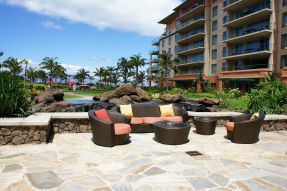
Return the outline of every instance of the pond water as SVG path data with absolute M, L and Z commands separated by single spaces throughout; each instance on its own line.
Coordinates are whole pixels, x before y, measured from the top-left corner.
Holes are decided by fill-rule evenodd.
M 96 101 L 90 100 L 67 100 L 64 102 L 74 105 L 91 105 L 97 103 Z

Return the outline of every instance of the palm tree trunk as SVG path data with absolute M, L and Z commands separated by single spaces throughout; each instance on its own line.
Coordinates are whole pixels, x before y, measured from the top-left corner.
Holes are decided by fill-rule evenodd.
M 136 79 L 135 84 L 137 88 L 138 85 L 138 66 L 136 66 Z

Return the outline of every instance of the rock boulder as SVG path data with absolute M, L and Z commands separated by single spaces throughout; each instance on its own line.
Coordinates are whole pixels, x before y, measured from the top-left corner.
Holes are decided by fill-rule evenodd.
M 172 94 L 174 95 L 168 94 L 164 94 L 166 95 L 162 95 L 160 98 L 160 100 L 164 101 L 165 102 L 171 103 L 175 103 L 184 101 L 184 97 L 180 94 Z
M 142 89 L 138 87 L 135 89 L 136 93 L 140 99 L 140 101 L 149 101 L 150 99 L 150 98 L 148 94 L 149 93 L 147 93 Z

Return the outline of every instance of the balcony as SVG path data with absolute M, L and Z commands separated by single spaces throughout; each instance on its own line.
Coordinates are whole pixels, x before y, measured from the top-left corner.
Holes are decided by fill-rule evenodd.
M 235 60 L 239 60 L 245 58 L 250 58 L 255 59 L 264 58 L 270 56 L 271 52 L 270 50 L 269 52 L 269 45 L 265 46 L 256 48 L 249 48 L 243 49 L 239 51 L 236 51 L 232 53 L 225 57 L 223 58 L 227 60 L 230 59 Z
M 160 49 L 159 51 L 159 47 L 154 48 L 153 51 L 152 49 L 150 53 L 153 55 L 159 55 Z
M 177 19 L 180 20 L 186 20 L 197 14 L 204 12 L 205 7 L 204 2 L 203 0 L 202 0 L 200 1 L 199 1 L 193 4 L 188 8 L 182 11 L 180 15 L 179 15 Z
M 252 39 L 268 38 L 272 32 L 269 28 L 269 26 L 265 26 L 267 27 L 257 28 L 251 28 L 244 31 L 239 35 L 235 36 L 228 36 L 230 37 L 222 42 L 226 43 L 241 43 L 245 41 L 247 41 L 251 39 L 254 40 Z
M 179 35 L 179 36 L 176 40 L 177 43 L 184 44 L 190 43 L 196 41 L 203 39 L 204 39 L 205 34 L 204 32 L 204 28 L 200 28 L 200 30 L 197 30 L 189 32 L 188 33 Z
M 200 15 L 198 15 L 182 23 L 177 25 L 176 28 L 177 32 L 184 32 L 194 29 L 192 28 L 196 28 L 200 26 L 204 26 L 203 25 L 205 21 L 204 15 L 202 14 Z
M 160 44 L 160 38 L 154 38 L 156 39 L 152 40 L 152 45 L 157 46 L 161 45 Z
M 177 55 L 181 56 L 193 54 L 199 53 L 204 51 L 205 50 L 204 46 L 204 42 L 200 41 L 199 43 L 194 43 L 184 46 L 180 47 L 176 52 Z
M 152 61 L 152 63 L 158 63 L 159 61 L 159 59 L 157 58 L 153 58 Z
M 246 11 L 242 12 L 239 14 L 227 18 L 227 22 L 222 25 L 225 27 L 230 27 L 245 26 L 249 24 L 263 20 L 270 19 L 270 14 L 271 16 L 272 10 L 269 8 L 271 7 L 270 4 L 266 4 L 265 6 L 261 6 L 260 8 L 248 9 Z
M 151 72 L 155 72 L 159 71 L 159 65 L 157 64 L 153 64 L 151 67 Z
M 262 68 L 264 69 L 255 69 L 241 70 L 225 71 L 220 73 L 219 76 L 219 80 L 221 80 L 233 78 L 238 78 L 242 79 L 247 78 L 264 78 L 268 72 L 271 72 L 271 70 L 267 68 Z
M 225 2 L 224 0 L 223 6 L 223 10 L 226 11 L 231 11 L 242 10 L 244 8 L 249 7 L 253 5 L 262 1 L 263 0 L 226 0 Z

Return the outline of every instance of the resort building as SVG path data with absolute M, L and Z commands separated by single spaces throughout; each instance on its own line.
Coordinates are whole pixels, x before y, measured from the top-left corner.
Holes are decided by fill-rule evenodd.
M 287 0 L 187 0 L 174 9 L 172 13 L 158 23 L 166 25 L 165 32 L 157 39 L 152 42 L 155 48 L 150 54 L 150 63 L 149 76 L 150 84 L 157 83 L 159 79 L 158 64 L 158 55 L 165 51 L 169 52 L 173 58 L 177 58 L 178 72 L 169 71 L 169 77 L 164 84 L 185 88 L 193 86 L 198 74 L 202 73 L 205 80 L 207 80 L 220 91 L 223 88 L 238 88 L 245 91 L 252 87 L 269 72 L 271 72 L 283 80 L 287 82 Z

